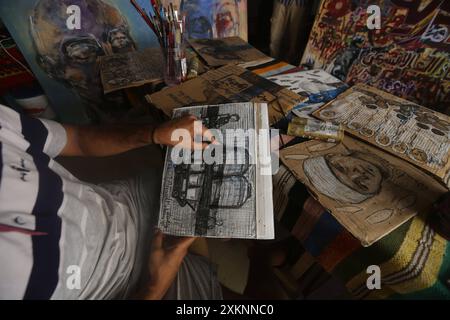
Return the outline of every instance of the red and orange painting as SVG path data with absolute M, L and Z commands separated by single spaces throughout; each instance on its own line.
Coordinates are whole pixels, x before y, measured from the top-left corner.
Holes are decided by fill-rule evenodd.
M 443 113 L 450 115 L 450 1 L 434 0 L 322 0 L 321 6 L 311 33 L 307 48 L 301 62 L 314 68 L 321 68 L 349 84 L 365 83 Z M 372 13 L 367 10 L 370 5 L 376 5 L 380 8 L 381 29 L 372 29 L 368 27 L 367 22 Z

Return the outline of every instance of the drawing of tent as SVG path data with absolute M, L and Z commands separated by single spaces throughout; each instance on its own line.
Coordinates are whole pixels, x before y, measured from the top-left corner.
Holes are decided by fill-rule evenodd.
M 194 211 L 225 208 L 234 209 L 242 207 L 251 196 L 252 192 L 252 185 L 245 176 L 250 167 L 248 150 L 240 148 L 234 148 L 235 155 L 234 159 L 236 163 L 230 164 L 215 164 L 211 165 L 201 164 L 183 164 L 175 166 L 175 180 L 172 195 L 182 207 L 187 205 Z M 236 162 L 237 159 L 243 159 L 243 161 Z

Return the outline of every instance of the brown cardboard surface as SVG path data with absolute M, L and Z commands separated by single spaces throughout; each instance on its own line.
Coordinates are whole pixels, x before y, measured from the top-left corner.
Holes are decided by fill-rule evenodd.
M 172 87 L 150 95 L 146 96 L 147 101 L 153 104 L 169 116 L 171 116 L 173 109 L 185 106 L 202 105 L 221 104 L 233 102 L 255 102 L 268 103 L 269 111 L 269 122 L 272 124 L 283 118 L 292 108 L 306 99 L 287 89 L 259 76 L 252 72 L 234 65 L 228 65 L 215 70 L 209 71 L 198 77 L 184 83 L 178 86 Z
M 382 149 L 415 165 L 438 178 L 444 184 L 450 187 L 450 117 L 400 98 L 364 84 L 357 84 L 312 114 L 321 120 L 335 122 L 343 125 L 346 132 L 358 138 Z
M 343 143 L 337 144 L 318 141 L 309 141 L 285 149 L 280 152 L 281 160 L 298 179 L 307 186 L 315 198 L 348 230 L 365 246 L 369 246 L 401 225 L 417 214 L 429 211 L 433 203 L 438 197 L 446 192 L 446 188 L 420 169 L 397 157 L 391 155 L 352 137 L 346 136 Z
M 150 83 L 161 82 L 163 77 L 163 72 L 164 58 L 160 48 L 148 48 L 141 51 L 136 51 L 100 57 L 100 71 L 104 92 L 105 94 L 122 89 L 141 86 Z
M 209 69 L 208 67 L 203 61 L 197 53 L 191 48 L 187 48 L 186 51 L 186 55 L 188 71 L 187 78 L 190 79 L 194 78 L 204 73 Z
M 209 66 L 216 67 L 228 64 L 235 64 L 265 59 L 269 58 L 267 56 L 249 44 L 245 41 L 238 37 L 227 37 L 229 38 L 215 39 L 193 39 L 189 40 L 189 43 L 193 48 L 206 62 Z

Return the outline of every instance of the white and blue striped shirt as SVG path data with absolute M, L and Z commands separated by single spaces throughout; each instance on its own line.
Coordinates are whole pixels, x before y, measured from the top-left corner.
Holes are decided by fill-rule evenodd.
M 53 160 L 63 149 L 67 141 L 65 129 L 59 124 L 52 121 L 29 118 L 20 114 L 9 108 L 0 105 L 0 299 L 97 299 L 122 297 L 128 287 L 135 260 L 137 237 L 136 214 L 125 201 L 120 201 L 104 188 L 81 182 Z M 74 287 L 71 276 L 80 271 L 80 285 Z

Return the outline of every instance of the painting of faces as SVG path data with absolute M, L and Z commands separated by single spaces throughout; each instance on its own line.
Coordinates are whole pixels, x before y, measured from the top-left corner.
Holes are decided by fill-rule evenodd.
M 361 0 L 323 0 L 310 35 L 307 47 L 301 62 L 313 68 L 323 69 L 348 84 L 364 83 L 418 104 L 449 115 L 450 109 L 450 58 L 448 53 L 450 49 L 450 1 L 434 0 L 375 0 L 371 1 Z M 368 27 L 368 22 L 376 21 L 376 17 L 380 17 L 378 26 Z M 376 11 L 368 10 L 370 5 L 375 5 Z
M 53 106 L 61 120 L 74 123 L 93 122 L 112 122 L 125 113 L 128 107 L 120 93 L 104 96 L 99 74 L 98 60 L 100 56 L 131 51 L 157 45 L 156 38 L 146 26 L 128 1 L 108 0 L 62 0 L 58 1 L 48 0 L 18 0 L 13 2 L 1 2 L 0 7 L 0 15 L 50 99 Z M 79 19 L 79 27 L 70 27 L 70 19 Z M 80 9 L 76 18 L 73 17 L 72 5 Z

